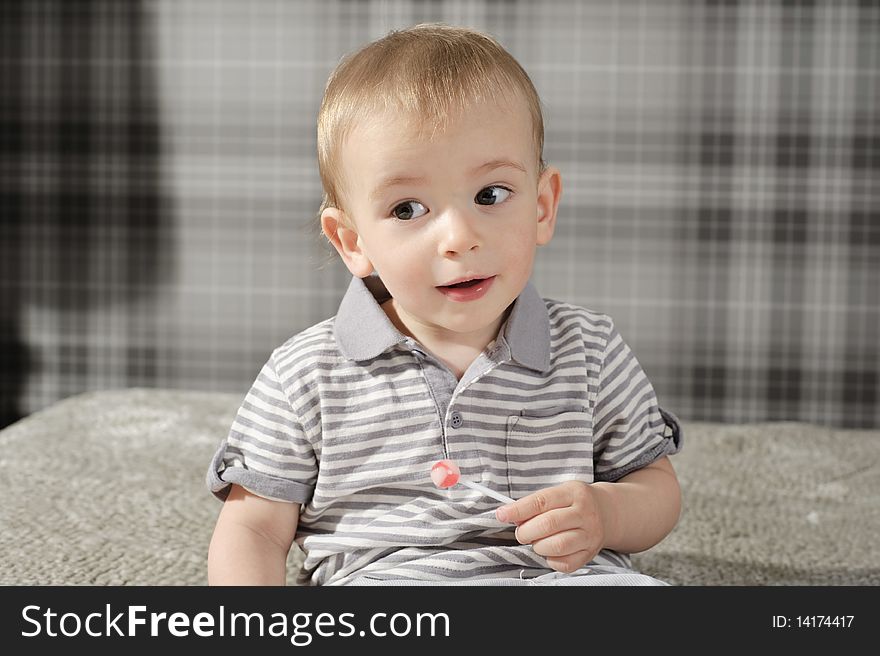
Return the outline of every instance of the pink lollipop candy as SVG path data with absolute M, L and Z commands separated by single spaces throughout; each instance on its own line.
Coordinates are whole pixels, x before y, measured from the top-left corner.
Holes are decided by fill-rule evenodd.
M 431 472 L 431 478 L 436 487 L 441 489 L 445 489 L 459 483 L 505 503 L 514 503 L 513 499 L 475 482 L 460 479 L 460 469 L 454 461 L 448 459 L 444 459 L 436 462 L 432 467 Z

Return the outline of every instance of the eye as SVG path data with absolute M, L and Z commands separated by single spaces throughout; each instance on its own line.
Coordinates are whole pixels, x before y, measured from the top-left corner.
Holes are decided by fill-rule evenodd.
M 415 201 L 407 201 L 396 205 L 392 211 L 392 215 L 399 220 L 406 221 L 419 217 L 427 213 L 427 208 L 423 205 Z
M 480 205 L 492 205 L 501 203 L 509 197 L 512 192 L 503 186 L 493 185 L 480 190 L 474 198 L 475 202 Z

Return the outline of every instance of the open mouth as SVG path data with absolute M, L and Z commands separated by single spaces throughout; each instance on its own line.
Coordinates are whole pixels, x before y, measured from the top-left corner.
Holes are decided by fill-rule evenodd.
M 459 302 L 468 302 L 478 300 L 486 295 L 494 282 L 495 276 L 477 277 L 445 285 L 437 286 L 437 290 L 452 301 Z
M 445 288 L 465 288 L 472 287 L 478 284 L 484 280 L 484 278 L 477 278 L 469 280 L 460 282 L 455 284 L 443 286 Z

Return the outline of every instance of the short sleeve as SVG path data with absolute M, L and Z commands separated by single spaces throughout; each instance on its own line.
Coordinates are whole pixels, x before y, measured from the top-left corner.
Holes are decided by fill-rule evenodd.
M 683 434 L 679 421 L 670 413 L 660 408 L 654 389 L 633 353 L 612 322 L 604 351 L 593 415 L 594 465 L 594 480 L 599 481 L 614 481 L 666 455 L 677 453 L 682 447 Z
M 242 403 L 226 438 L 215 453 L 207 474 L 207 486 L 218 499 L 225 500 L 232 483 L 242 486 L 254 494 L 275 500 L 304 503 L 311 499 L 317 477 L 317 462 L 313 446 L 308 439 L 277 374 L 274 359 L 270 358 L 262 370 Z

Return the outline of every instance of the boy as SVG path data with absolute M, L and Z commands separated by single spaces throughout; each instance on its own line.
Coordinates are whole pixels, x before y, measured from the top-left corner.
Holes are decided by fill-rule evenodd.
M 441 25 L 422 25 L 388 35 L 343 61 L 328 82 L 318 120 L 318 156 L 324 192 L 320 226 L 354 277 L 336 316 L 300 333 L 274 351 L 245 400 L 208 473 L 209 487 L 224 502 L 209 550 L 209 584 L 284 584 L 287 553 L 295 537 L 307 555 L 298 582 L 318 585 L 596 583 L 660 583 L 630 571 L 628 553 L 645 550 L 663 539 L 677 522 L 680 505 L 679 485 L 667 456 L 681 448 L 676 419 L 659 409 L 651 384 L 607 316 L 541 297 L 529 282 L 536 249 L 552 238 L 562 186 L 560 172 L 542 161 L 543 127 L 539 98 L 526 73 L 504 49 L 485 34 Z M 431 464 L 446 457 L 456 461 L 463 476 L 516 499 L 505 506 L 462 485 L 439 491 L 430 480 Z

